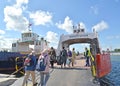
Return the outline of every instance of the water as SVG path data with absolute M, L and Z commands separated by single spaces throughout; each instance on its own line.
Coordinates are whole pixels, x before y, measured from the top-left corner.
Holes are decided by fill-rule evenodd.
M 118 55 L 114 56 L 111 56 L 112 69 L 110 74 L 108 74 L 108 76 L 111 82 L 112 82 L 116 85 L 114 86 L 120 86 L 120 56 L 116 56 Z

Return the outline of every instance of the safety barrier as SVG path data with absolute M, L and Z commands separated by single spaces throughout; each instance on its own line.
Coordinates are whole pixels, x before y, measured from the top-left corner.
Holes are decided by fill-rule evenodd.
M 110 73 L 111 69 L 111 65 L 110 54 L 97 54 L 96 57 L 96 73 L 97 73 L 96 77 L 99 78 L 103 77 L 109 73 Z

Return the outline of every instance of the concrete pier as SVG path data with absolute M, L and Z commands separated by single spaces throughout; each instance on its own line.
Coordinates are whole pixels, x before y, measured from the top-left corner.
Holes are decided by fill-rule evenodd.
M 50 77 L 47 83 L 47 86 L 100 86 L 97 84 L 95 84 L 92 82 L 93 78 L 91 74 L 91 70 L 90 67 L 86 67 L 84 66 L 85 64 L 85 59 L 77 59 L 76 62 L 75 66 L 70 68 L 68 66 L 65 68 L 63 68 L 61 69 L 60 65 L 55 64 L 55 68 L 51 69 L 50 70 Z M 21 86 L 23 81 L 24 77 L 22 77 L 18 79 L 13 83 L 11 84 L 13 85 L 4 85 L 7 86 Z M 38 72 L 36 72 L 36 80 L 39 84 L 40 78 L 40 76 Z M 32 86 L 31 78 L 30 80 L 29 78 L 27 85 L 28 86 Z

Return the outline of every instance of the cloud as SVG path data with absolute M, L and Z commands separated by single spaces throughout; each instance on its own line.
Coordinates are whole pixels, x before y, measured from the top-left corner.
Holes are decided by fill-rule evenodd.
M 21 5 L 29 3 L 28 2 L 28 0 L 17 0 L 16 4 L 15 4 L 11 6 L 6 6 L 4 9 L 4 21 L 6 22 L 6 26 L 7 30 L 23 31 L 27 30 L 28 26 L 28 19 L 27 21 L 26 17 L 23 16 L 23 10 L 25 10 L 25 8 L 24 9 L 21 7 L 25 7 L 23 6 Z
M 16 0 L 16 2 L 15 6 L 20 7 L 24 4 L 28 4 L 28 1 L 30 0 Z
M 96 6 L 92 6 L 90 7 L 91 11 L 92 12 L 96 15 L 100 14 L 99 13 L 99 10 L 97 6 L 95 5 Z
M 13 30 L 22 32 L 28 30 L 28 26 L 29 22 L 27 18 L 24 16 L 24 12 L 28 13 L 28 11 L 26 9 L 27 5 L 29 1 L 30 0 L 16 0 L 16 4 L 14 4 L 11 6 L 6 6 L 4 9 L 4 21 L 6 24 L 6 29 L 9 30 Z M 37 25 L 46 25 L 48 23 L 52 23 L 52 17 L 51 13 L 43 11 L 36 11 L 35 13 L 33 12 L 31 13 L 30 11 L 29 14 L 30 18 L 33 19 L 34 24 Z
M 106 38 L 110 40 L 113 39 L 120 39 L 120 36 L 118 35 L 114 36 L 109 36 Z
M 97 24 L 92 27 L 92 30 L 94 30 L 98 32 L 104 30 L 108 28 L 108 24 L 104 21 L 101 21 L 101 22 Z
M 11 49 L 12 47 L 13 40 L 14 41 L 17 39 L 3 37 L 4 36 L 0 36 L 0 41 L 1 39 L 0 44 L 0 50 L 5 49 Z
M 78 23 L 80 24 L 80 28 L 82 28 L 86 29 L 86 27 L 84 23 L 82 22 Z
M 72 33 L 73 31 L 73 21 L 71 20 L 70 19 L 68 16 L 65 18 L 63 25 L 60 20 L 60 22 L 59 23 L 56 23 L 56 26 L 61 29 L 67 31 L 65 32 Z
M 0 35 L 5 34 L 5 31 L 4 30 L 0 30 Z
M 48 31 L 45 38 L 48 39 L 46 40 L 50 42 L 50 46 L 54 46 L 56 48 L 58 46 L 56 46 L 58 43 L 58 34 L 51 31 Z
M 6 8 L 4 8 L 4 14 L 5 16 L 4 21 L 6 22 L 6 26 L 7 30 L 14 30 L 19 31 L 23 31 L 27 29 L 28 20 L 23 16 L 22 15 L 22 9 L 20 8 L 18 8 L 10 6 L 6 6 Z
M 39 10 L 39 11 L 34 12 L 30 13 L 30 18 L 33 19 L 35 25 L 46 25 L 46 23 L 51 23 L 52 21 L 52 17 L 51 13 Z

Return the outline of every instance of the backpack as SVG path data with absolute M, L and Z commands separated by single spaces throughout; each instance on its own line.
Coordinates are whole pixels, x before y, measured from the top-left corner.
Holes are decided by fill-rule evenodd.
M 71 57 L 72 57 L 72 52 L 70 51 L 68 51 L 68 56 Z
M 57 65 L 59 65 L 63 64 L 62 60 L 60 56 L 58 56 L 57 59 Z
M 32 66 L 34 63 L 31 57 L 29 56 L 25 59 L 24 64 L 26 66 Z
M 37 65 L 36 66 L 36 70 L 39 71 L 44 71 L 46 67 L 47 62 L 46 64 L 45 61 L 47 55 L 43 56 L 42 58 L 38 59 Z
M 62 56 L 66 56 L 67 51 L 66 50 L 62 50 L 61 55 Z

